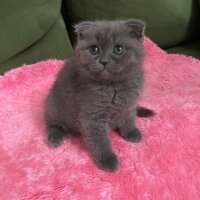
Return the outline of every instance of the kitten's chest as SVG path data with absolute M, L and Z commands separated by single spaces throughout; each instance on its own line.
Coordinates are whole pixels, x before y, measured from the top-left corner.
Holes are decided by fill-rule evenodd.
M 122 105 L 126 104 L 127 101 L 130 97 L 128 93 L 128 92 L 122 90 L 122 88 L 118 88 L 113 86 L 110 86 L 104 89 L 104 94 L 101 96 L 108 101 L 106 101 L 107 105 L 108 105 L 112 108 L 116 107 L 116 108 L 121 106 Z
M 124 84 L 111 84 L 109 85 L 104 85 L 101 87 L 99 89 L 97 97 L 96 102 L 100 108 L 106 112 L 108 112 L 112 113 L 122 111 L 122 110 L 127 108 L 134 104 L 134 100 L 136 100 L 136 98 L 137 94 L 135 93 L 134 88 Z
M 80 102 L 75 106 L 77 107 L 79 111 L 78 112 L 95 119 L 106 118 L 108 119 L 117 118 L 126 113 L 130 111 L 135 105 L 139 96 L 138 89 L 134 84 L 130 85 L 131 84 L 105 84 L 93 85 L 89 84 L 91 85 L 82 85 L 82 89 L 80 90 L 80 94 L 78 95 L 80 99 L 76 102 Z

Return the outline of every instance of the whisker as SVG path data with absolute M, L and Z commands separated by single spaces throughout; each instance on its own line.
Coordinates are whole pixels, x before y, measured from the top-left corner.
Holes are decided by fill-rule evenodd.
M 81 73 L 80 72 L 76 78 L 75 80 L 74 78 L 74 82 L 78 82 L 83 78 L 85 78 L 88 74 L 89 73 L 82 72 Z

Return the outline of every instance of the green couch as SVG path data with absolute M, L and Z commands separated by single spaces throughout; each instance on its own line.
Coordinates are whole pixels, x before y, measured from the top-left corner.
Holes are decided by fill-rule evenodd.
M 0 9 L 0 75 L 10 69 L 21 65 L 25 63 L 28 64 L 51 58 L 64 59 L 71 56 L 73 53 L 72 47 L 75 42 L 75 37 L 73 31 L 74 24 L 84 20 L 107 19 L 117 19 L 138 18 L 146 21 L 146 35 L 149 37 L 162 48 L 171 53 L 179 53 L 189 55 L 200 59 L 200 3 L 196 0 L 118 0 L 41 0 L 36 0 L 32 1 L 22 0 L 12 0 L 14 1 L 1 0 Z

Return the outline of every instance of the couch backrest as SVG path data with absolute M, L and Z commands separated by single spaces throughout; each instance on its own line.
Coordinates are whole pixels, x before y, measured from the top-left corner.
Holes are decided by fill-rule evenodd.
M 68 19 L 70 21 L 70 25 L 69 31 L 73 40 L 72 29 L 72 25 L 80 21 L 86 20 L 105 19 L 115 19 L 138 18 L 144 20 L 146 23 L 146 35 L 148 36 L 159 45 L 164 48 L 171 47 L 195 38 L 199 36 L 200 32 L 200 8 L 197 0 L 91 0 L 64 0 L 67 9 Z
M 70 43 L 65 26 L 60 13 L 61 5 L 61 0 L 35 0 L 31 1 L 27 0 L 1 0 L 0 3 L 0 74 L 11 68 L 16 67 L 25 63 L 33 63 L 42 60 L 50 58 L 65 58 L 72 54 L 71 44 Z

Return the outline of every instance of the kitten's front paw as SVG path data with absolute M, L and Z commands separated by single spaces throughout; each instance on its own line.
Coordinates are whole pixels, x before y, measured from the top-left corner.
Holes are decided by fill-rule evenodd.
M 60 146 L 63 142 L 64 137 L 64 133 L 62 132 L 63 131 L 57 128 L 51 128 L 50 130 L 49 128 L 48 139 L 48 144 L 51 146 L 56 147 Z
M 132 130 L 130 130 L 122 134 L 123 138 L 128 141 L 133 142 L 140 142 L 142 139 L 142 135 L 141 131 L 137 128 L 136 128 Z
M 106 155 L 98 161 L 98 164 L 100 168 L 106 171 L 112 172 L 117 170 L 119 166 L 119 162 L 117 157 L 114 153 L 112 154 Z

